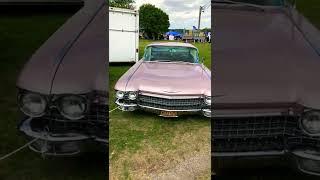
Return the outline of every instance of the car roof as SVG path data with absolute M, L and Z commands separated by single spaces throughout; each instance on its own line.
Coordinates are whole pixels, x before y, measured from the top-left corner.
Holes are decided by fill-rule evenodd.
M 195 46 L 189 43 L 175 42 L 155 42 L 148 45 L 149 46 L 172 46 L 181 47 L 185 47 L 196 48 L 197 49 Z

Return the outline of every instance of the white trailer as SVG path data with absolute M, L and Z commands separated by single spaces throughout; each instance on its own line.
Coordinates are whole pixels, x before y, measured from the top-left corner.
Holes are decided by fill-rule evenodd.
M 137 10 L 123 9 L 119 8 L 109 7 L 109 62 L 135 62 L 139 60 L 139 14 Z

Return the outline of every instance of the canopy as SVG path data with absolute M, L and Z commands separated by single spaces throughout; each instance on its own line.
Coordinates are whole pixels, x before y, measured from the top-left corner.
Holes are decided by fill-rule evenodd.
M 165 34 L 167 35 L 180 36 L 181 36 L 181 34 L 175 31 L 170 31 Z

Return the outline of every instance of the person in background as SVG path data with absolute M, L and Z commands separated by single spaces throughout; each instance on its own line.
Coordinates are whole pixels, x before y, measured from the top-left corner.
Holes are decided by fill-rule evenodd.
M 211 32 L 209 31 L 207 35 L 208 39 L 208 42 L 211 43 Z

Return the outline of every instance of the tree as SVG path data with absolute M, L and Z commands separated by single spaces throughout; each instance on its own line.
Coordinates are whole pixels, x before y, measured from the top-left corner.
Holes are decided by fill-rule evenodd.
M 211 32 L 211 28 L 205 28 L 200 31 L 202 32 Z
M 130 9 L 134 9 L 133 5 L 132 4 L 136 1 L 134 0 L 109 0 L 109 6 L 113 7 L 122 8 Z
M 145 34 L 146 34 L 148 38 L 157 39 L 164 33 L 168 31 L 169 25 L 170 27 L 169 17 L 165 12 L 151 4 L 145 4 L 140 7 L 139 14 L 140 27 Z

